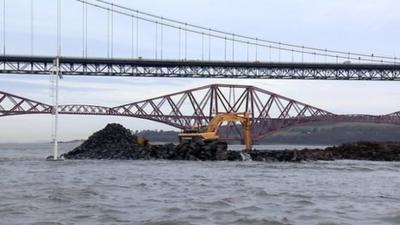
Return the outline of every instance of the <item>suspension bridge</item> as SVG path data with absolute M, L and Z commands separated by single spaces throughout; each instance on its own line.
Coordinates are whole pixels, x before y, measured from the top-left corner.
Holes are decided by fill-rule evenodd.
M 7 0 L 3 0 L 2 41 L 3 53 L 0 59 L 0 74 L 51 74 L 55 69 L 54 58 L 60 58 L 60 72 L 64 75 L 174 77 L 225 78 L 296 79 L 349 80 L 400 80 L 400 66 L 398 58 L 373 54 L 357 53 L 278 42 L 193 24 L 156 15 L 127 7 L 103 0 L 71 0 L 65 1 L 57 0 L 57 5 L 54 5 L 56 28 L 53 36 L 57 45 L 52 55 L 42 56 L 35 53 L 37 39 L 35 19 L 40 12 L 35 7 L 34 0 L 30 1 L 30 10 L 22 13 L 30 14 L 30 18 L 26 22 L 30 27 L 30 31 L 25 33 L 30 44 L 30 48 L 26 50 L 24 54 L 17 54 L 7 47 L 8 42 L 14 41 L 7 38 L 7 23 L 13 15 L 7 12 Z M 80 9 L 81 16 L 80 20 L 75 20 L 81 25 L 80 42 L 68 43 L 62 32 L 70 27 L 70 23 L 66 24 L 62 21 L 71 19 L 67 10 L 64 5 Z M 104 34 L 92 33 L 104 37 L 103 45 L 91 47 L 91 27 L 100 25 L 106 27 Z M 115 44 L 124 43 L 125 54 L 119 54 L 115 49 Z M 124 30 L 124 36 L 116 36 L 116 30 Z M 71 45 L 76 46 L 76 51 L 72 53 L 68 51 Z M 93 24 L 93 21 L 99 21 L 102 16 L 104 24 Z M 103 53 L 97 52 L 98 47 L 104 49 Z
M 0 74 L 49 75 L 54 84 L 52 90 L 54 96 L 52 104 L 47 104 L 9 93 L 0 91 L 0 117 L 30 114 L 55 114 L 55 159 L 57 155 L 57 114 L 83 115 L 124 116 L 156 121 L 182 129 L 207 124 L 216 114 L 224 112 L 250 112 L 252 134 L 255 141 L 273 132 L 300 124 L 322 121 L 341 122 L 363 122 L 400 124 L 400 112 L 379 116 L 365 115 L 338 115 L 253 86 L 229 85 L 211 85 L 116 107 L 89 105 L 58 105 L 58 88 L 59 78 L 63 76 L 97 76 L 213 78 L 269 79 L 336 80 L 369 80 L 400 81 L 400 65 L 398 57 L 339 50 L 281 42 L 222 30 L 186 22 L 157 15 L 104 0 L 58 0 L 52 2 L 55 15 L 45 20 L 54 21 L 55 29 L 49 29 L 51 34 L 45 41 L 55 42 L 54 49 L 49 45 L 45 54 L 38 50 L 38 17 L 42 12 L 35 5 L 35 0 L 30 0 L 29 7 L 10 10 L 11 1 L 1 0 L 1 31 Z M 17 51 L 9 45 L 16 41 L 10 34 L 9 28 L 16 12 L 30 16 L 26 21 L 29 31 L 18 34 L 20 39 L 29 40 L 29 49 Z M 221 136 L 227 138 L 237 138 L 240 132 L 236 124 L 229 124 Z M 71 43 L 65 33 L 73 25 L 67 20 L 73 20 L 79 31 L 73 30 L 79 37 L 77 42 Z M 106 29 L 102 32 L 93 30 L 97 25 Z M 117 44 L 122 46 L 123 52 L 115 50 Z M 123 31 L 121 35 L 116 36 L 116 30 Z M 75 12 L 71 14 L 66 6 Z

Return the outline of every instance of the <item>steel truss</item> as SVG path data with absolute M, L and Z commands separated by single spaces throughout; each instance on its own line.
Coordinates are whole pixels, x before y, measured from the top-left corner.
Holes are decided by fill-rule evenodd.
M 19 115 L 26 114 L 51 114 L 53 111 L 53 107 L 47 104 L 39 102 L 26 98 L 0 91 L 0 117 L 5 116 Z

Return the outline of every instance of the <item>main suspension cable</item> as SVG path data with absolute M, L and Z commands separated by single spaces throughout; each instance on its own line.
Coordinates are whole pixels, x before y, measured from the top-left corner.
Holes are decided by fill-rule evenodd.
M 34 53 L 34 7 L 33 0 L 31 0 L 30 3 L 30 51 L 32 57 Z
M 6 0 L 3 0 L 3 55 L 6 55 Z
M 326 49 L 329 54 L 326 55 L 329 57 L 332 55 L 336 58 L 336 54 L 343 55 L 347 54 L 349 52 L 312 47 L 308 47 L 294 44 L 284 43 L 252 37 L 244 35 L 235 34 L 236 38 L 248 39 L 252 42 L 256 41 L 263 45 L 266 43 L 276 45 L 282 45 L 284 49 L 290 49 L 292 48 L 299 49 L 303 48 L 308 51 L 304 52 L 306 53 L 321 52 L 325 52 Z M 153 14 L 137 10 L 132 9 L 124 6 L 115 4 L 115 7 L 122 9 L 127 11 L 136 12 L 141 15 L 153 18 L 160 20 L 162 18 L 167 22 L 182 25 L 186 25 L 189 27 L 202 30 L 207 30 L 221 35 L 222 37 L 227 36 L 233 36 L 235 33 L 226 32 L 224 31 L 197 25 L 187 23 L 173 19 L 163 17 Z M 383 56 L 371 54 L 356 53 L 352 52 L 354 53 L 349 53 L 354 57 L 352 58 L 358 59 L 358 57 L 370 57 L 374 55 L 373 57 L 377 59 L 389 60 L 393 60 L 393 57 Z M 103 0 L 92 0 L 106 5 L 111 5 L 111 3 Z M 85 1 L 89 1 L 87 0 L 75 0 L 80 2 Z M 325 56 L 321 53 L 315 53 L 318 55 Z M 375 60 L 376 62 L 380 62 L 379 60 Z
M 317 48 L 283 43 L 255 38 L 226 32 L 191 24 L 185 23 L 171 19 L 166 18 L 143 12 L 138 10 L 134 10 L 120 5 L 113 4 L 112 11 L 119 14 L 127 16 L 133 16 L 141 20 L 153 23 L 158 23 L 164 26 L 176 29 L 181 29 L 181 25 L 185 25 L 184 31 L 187 38 L 187 32 L 194 33 L 200 35 L 204 32 L 195 29 L 207 30 L 209 38 L 216 38 L 224 40 L 225 38 L 229 41 L 233 41 L 237 43 L 254 45 L 252 46 L 267 47 L 280 51 L 291 52 L 293 49 L 293 53 L 298 53 L 339 59 L 359 60 L 371 62 L 388 63 L 392 64 L 395 61 L 393 57 L 380 56 L 363 54 L 359 53 L 354 53 Z M 89 5 L 106 10 L 110 10 L 111 3 L 101 0 L 92 0 L 108 5 L 104 6 L 90 2 L 87 0 L 75 0 L 82 3 L 86 3 Z M 135 15 L 130 13 L 124 12 L 115 8 L 117 8 L 136 13 Z M 143 17 L 145 16 L 155 18 L 156 20 Z M 185 50 L 187 46 L 187 41 L 185 41 Z M 352 57 L 345 57 L 348 53 Z M 187 49 L 185 52 L 187 57 Z M 234 40 L 233 36 L 237 37 Z M 162 17 L 162 24 L 160 21 Z M 228 35 L 232 37 L 225 37 Z M 373 57 L 373 60 L 369 59 Z

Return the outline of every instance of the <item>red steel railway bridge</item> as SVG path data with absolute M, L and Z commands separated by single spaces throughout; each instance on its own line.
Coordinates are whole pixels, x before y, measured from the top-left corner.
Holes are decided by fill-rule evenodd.
M 144 119 L 163 123 L 179 129 L 186 129 L 198 125 L 206 125 L 217 113 L 234 112 L 251 112 L 251 124 L 253 139 L 257 140 L 271 133 L 294 126 L 309 123 L 326 121 L 331 122 L 348 122 L 381 123 L 400 125 L 400 112 L 387 115 L 376 116 L 370 115 L 338 115 L 310 105 L 252 86 L 216 84 L 188 90 L 118 106 L 112 107 L 89 105 L 58 105 L 58 113 L 69 115 L 87 115 L 120 116 Z M 52 114 L 55 110 L 52 105 L 4 92 L 0 92 L 0 117 L 34 114 Z M 226 139 L 240 138 L 241 131 L 238 124 L 227 124 L 221 136 Z

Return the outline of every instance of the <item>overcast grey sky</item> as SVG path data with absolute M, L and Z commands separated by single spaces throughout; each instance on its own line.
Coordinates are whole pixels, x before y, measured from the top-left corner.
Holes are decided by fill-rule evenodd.
M 399 1 L 395 0 L 256 0 L 241 1 L 237 0 L 179 0 L 134 0 L 117 0 L 113 2 L 166 17 L 237 33 L 278 41 L 340 50 L 392 56 L 400 56 L 399 36 L 400 32 Z M 112 78 L 66 77 L 61 82 L 61 104 L 76 103 L 113 106 L 211 83 L 234 83 L 254 85 L 299 100 L 335 113 L 349 114 L 353 113 L 384 114 L 400 110 L 399 97 L 400 91 L 398 82 L 327 81 L 217 80 L 142 78 Z M 132 129 L 173 129 L 164 125 L 148 121 L 128 118 L 106 117 L 90 117 L 62 116 L 60 124 L 61 139 L 65 140 L 86 138 L 89 134 L 111 122 L 118 122 Z M 29 54 L 30 45 L 29 0 L 6 0 L 6 40 L 7 54 Z M 0 118 L 0 142 L 31 141 L 50 141 L 50 116 L 25 116 Z M 35 55 L 54 55 L 56 43 L 55 0 L 34 0 L 35 4 L 35 39 L 34 51 Z M 50 103 L 49 92 L 49 78 L 44 76 L 34 77 L 27 75 L 0 75 L 0 90 L 6 91 L 41 101 Z M 63 32 L 62 46 L 64 55 L 81 55 L 81 5 L 75 0 L 62 0 L 63 8 Z M 89 8 L 88 52 L 90 56 L 106 56 L 106 18 L 102 18 L 101 14 Z M 115 16 L 115 56 L 130 57 L 130 22 L 122 17 Z M 152 54 L 153 37 L 143 28 L 141 36 L 141 56 L 146 57 Z M 171 44 L 174 37 L 167 37 L 165 55 L 176 55 L 176 47 Z M 189 48 L 189 56 L 198 57 L 198 51 Z

